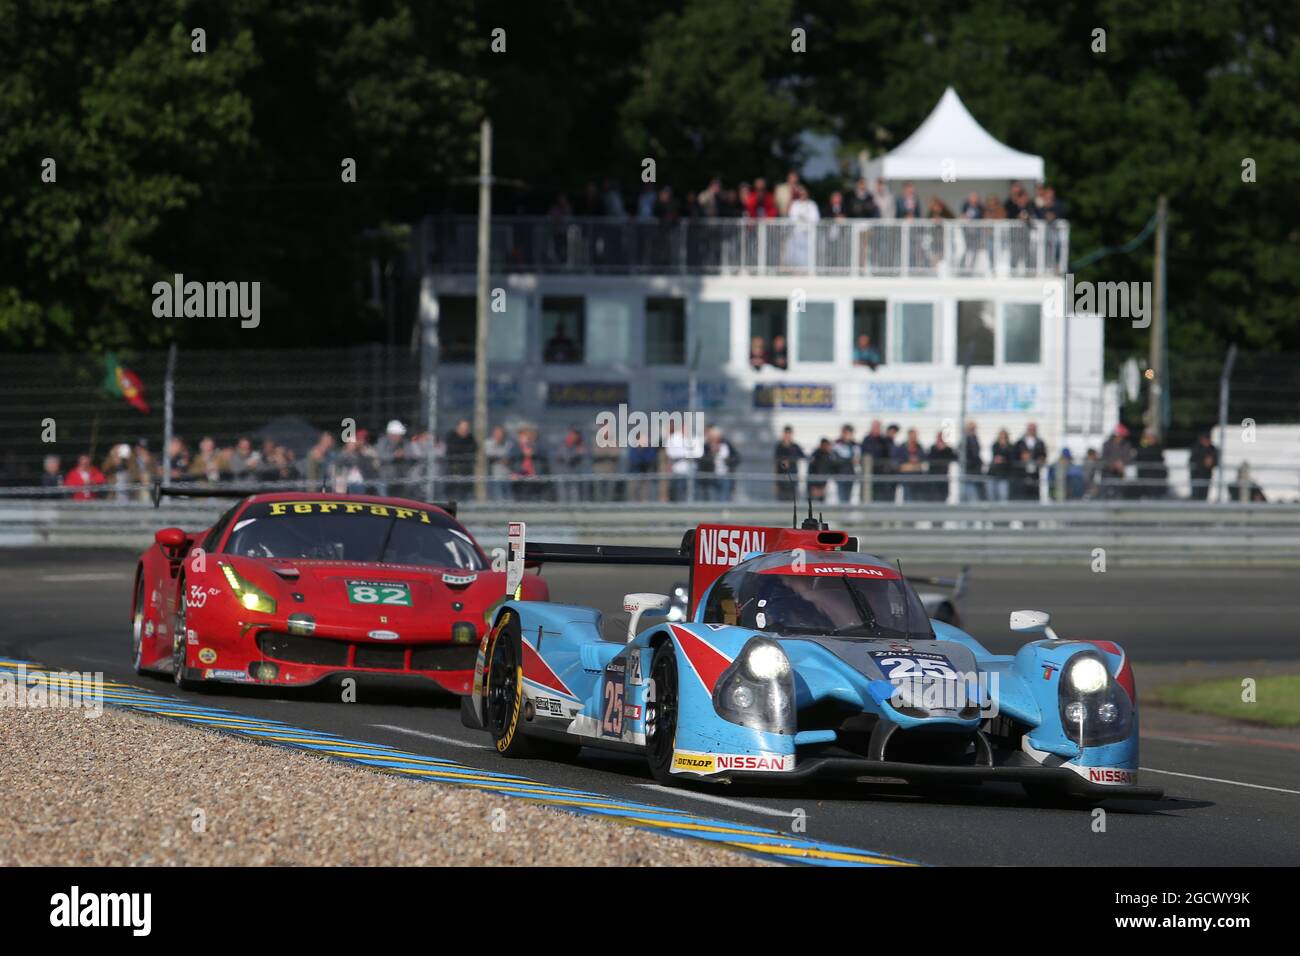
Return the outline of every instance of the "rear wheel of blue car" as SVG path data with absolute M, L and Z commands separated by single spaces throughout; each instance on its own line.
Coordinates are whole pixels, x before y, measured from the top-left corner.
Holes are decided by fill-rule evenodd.
M 522 641 L 517 615 L 507 610 L 499 622 L 497 633 L 492 642 L 485 678 L 484 697 L 485 724 L 493 739 L 497 752 L 508 758 L 538 757 L 564 759 L 575 756 L 581 745 L 530 737 L 521 731 L 527 713 L 523 690 Z
M 678 702 L 678 673 L 673 643 L 666 642 L 655 649 L 651 671 L 654 699 L 647 702 L 646 719 L 647 758 L 652 775 L 659 783 L 669 784 L 677 782 L 671 772 L 676 737 Z

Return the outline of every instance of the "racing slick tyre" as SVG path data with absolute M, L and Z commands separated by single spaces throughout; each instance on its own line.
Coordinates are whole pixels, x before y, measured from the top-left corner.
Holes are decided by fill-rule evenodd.
M 646 750 L 649 768 L 655 780 L 662 784 L 674 785 L 680 782 L 671 772 L 673 761 L 677 725 L 678 673 L 674 645 L 669 641 L 655 648 L 651 673 L 654 699 L 647 702 L 646 725 Z
M 178 583 L 178 593 L 175 616 L 173 624 L 173 649 L 172 654 L 174 682 L 179 689 L 196 689 L 200 682 L 186 678 L 184 674 L 187 640 L 187 594 L 185 580 L 183 576 Z
M 142 665 L 142 648 L 145 613 L 145 593 L 143 575 L 137 581 L 132 617 L 132 658 L 134 671 L 138 674 L 146 674 L 146 670 Z
M 524 711 L 522 638 L 517 614 L 507 610 L 501 617 L 491 644 L 485 675 L 484 704 L 486 728 L 491 735 L 498 753 L 509 758 L 537 757 L 562 760 L 575 756 L 581 746 L 530 737 L 521 731 L 525 719 Z

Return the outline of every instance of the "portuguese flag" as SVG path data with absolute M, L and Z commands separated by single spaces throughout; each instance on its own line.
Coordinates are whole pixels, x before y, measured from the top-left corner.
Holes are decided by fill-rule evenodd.
M 121 364 L 112 352 L 105 354 L 105 374 L 104 387 L 112 395 L 123 398 L 139 411 L 145 414 L 150 414 L 150 407 L 144 398 L 144 386 L 137 374 Z

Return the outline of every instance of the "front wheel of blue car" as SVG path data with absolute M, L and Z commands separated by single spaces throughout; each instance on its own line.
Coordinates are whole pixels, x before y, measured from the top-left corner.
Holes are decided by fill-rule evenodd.
M 651 671 L 653 698 L 647 702 L 646 719 L 646 749 L 649 768 L 655 779 L 662 784 L 671 784 L 676 782 L 671 771 L 674 757 L 678 706 L 678 673 L 674 647 L 671 642 L 666 642 L 655 649 Z
M 516 615 L 508 610 L 500 618 L 490 645 L 484 684 L 484 712 L 486 728 L 491 735 L 498 753 L 507 758 L 537 757 L 560 760 L 571 759 L 580 750 L 580 745 L 557 740 L 541 739 L 525 734 L 521 727 L 532 715 L 531 704 L 526 703 L 523 687 L 523 652 L 520 626 Z

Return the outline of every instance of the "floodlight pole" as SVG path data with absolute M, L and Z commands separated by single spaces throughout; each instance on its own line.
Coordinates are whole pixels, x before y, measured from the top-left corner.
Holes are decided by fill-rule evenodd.
M 488 424 L 488 372 L 490 237 L 491 199 L 491 156 L 492 134 L 491 121 L 484 117 L 480 129 L 480 159 L 477 270 L 477 316 L 475 364 L 474 423 L 473 431 L 477 444 L 475 463 L 475 500 L 484 502 L 487 497 L 487 460 L 486 443 Z
M 1154 258 L 1153 295 L 1149 366 L 1153 375 L 1148 392 L 1148 405 L 1147 424 L 1158 431 L 1163 439 L 1167 424 L 1165 411 L 1168 407 L 1167 357 L 1165 348 L 1166 334 L 1166 275 L 1165 264 L 1167 244 L 1166 240 L 1168 213 L 1167 197 L 1161 194 L 1158 198 L 1156 218 Z

